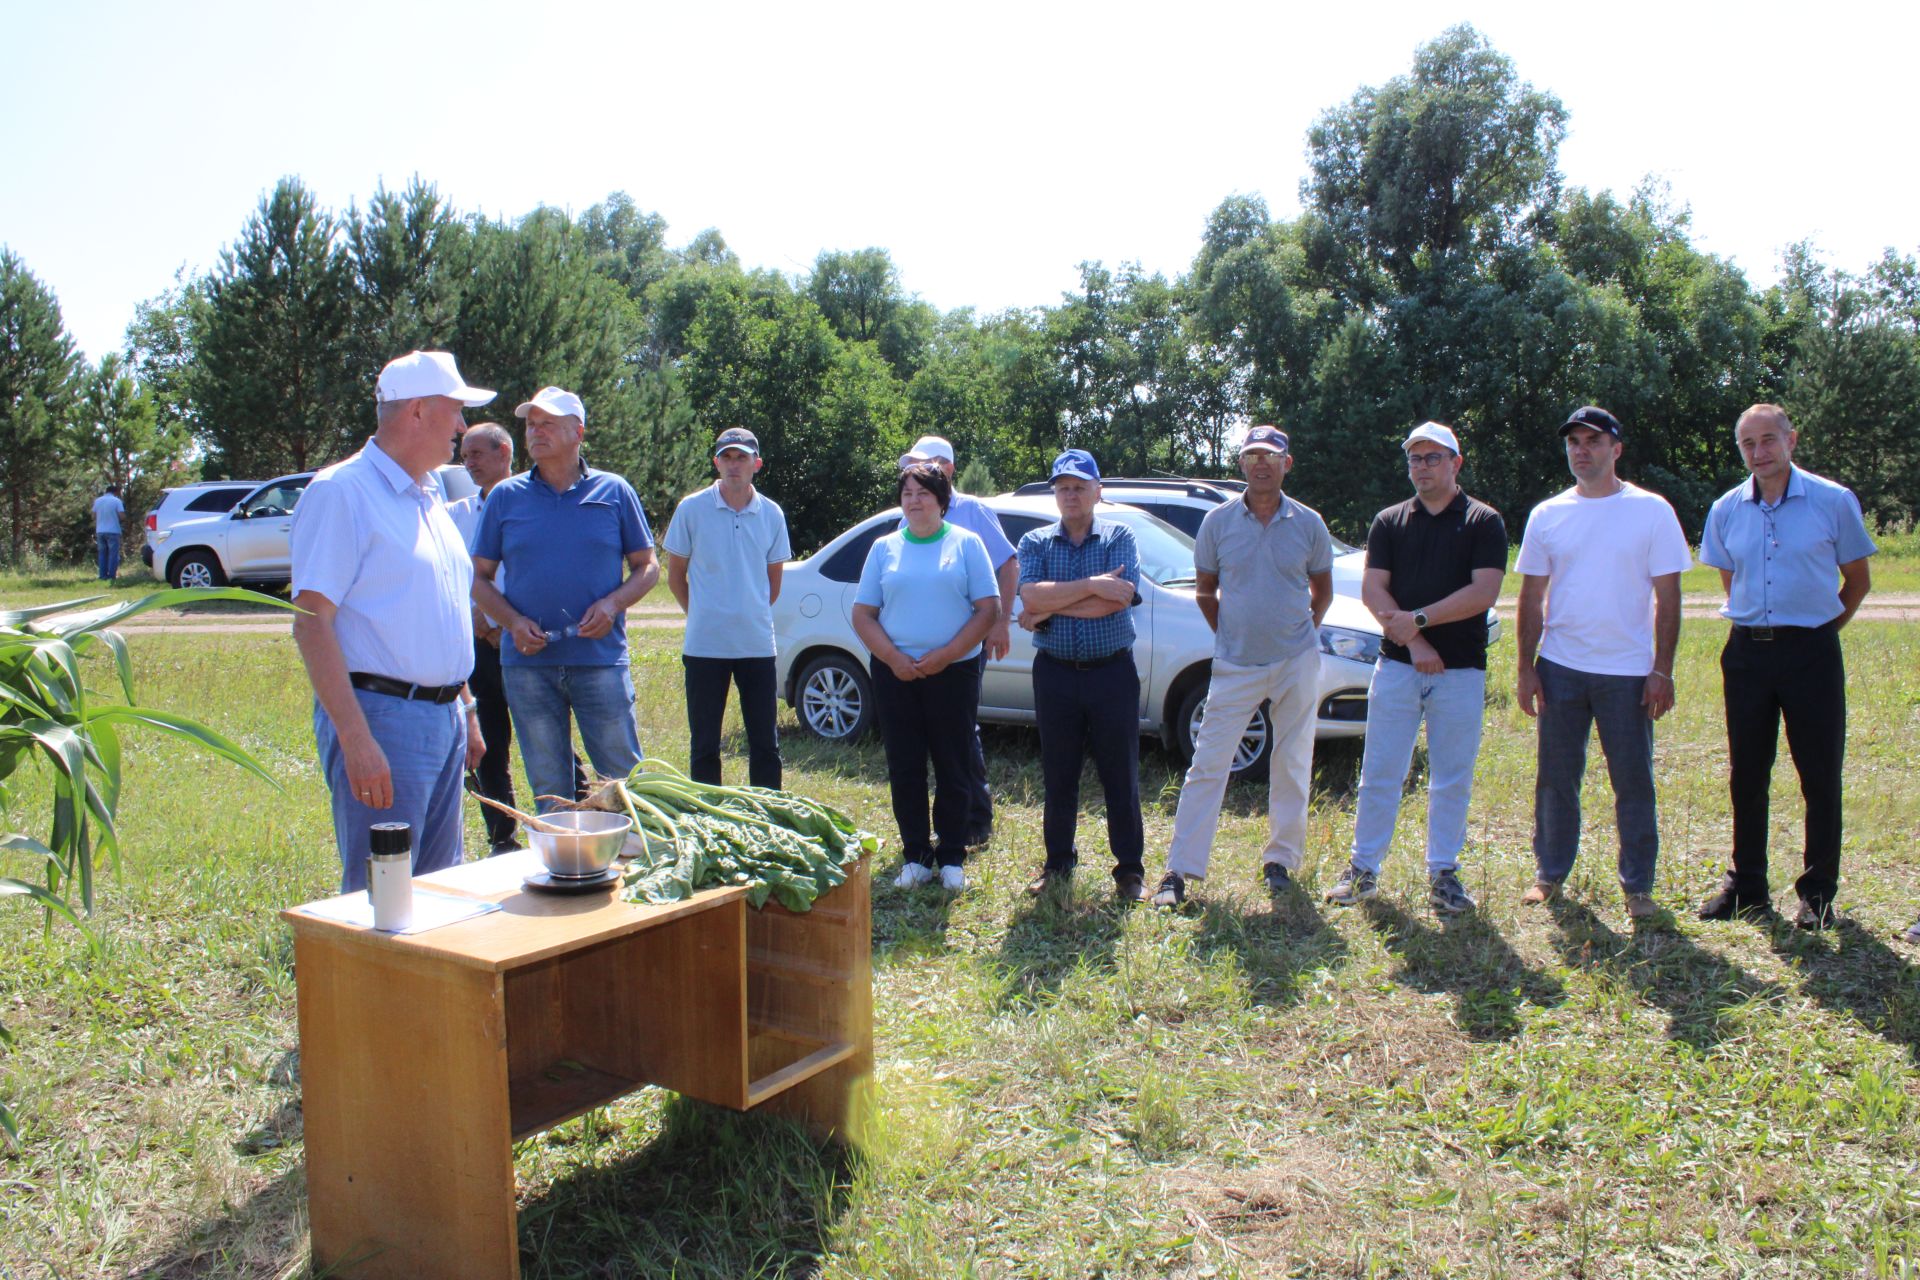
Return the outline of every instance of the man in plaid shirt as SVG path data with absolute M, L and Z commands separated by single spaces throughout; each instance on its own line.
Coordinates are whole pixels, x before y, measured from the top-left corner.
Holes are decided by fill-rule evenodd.
M 1084 450 L 1068 449 L 1052 465 L 1052 485 L 1061 520 L 1025 534 L 1019 546 L 1021 626 L 1033 632 L 1036 652 L 1032 670 L 1036 716 L 1042 748 L 1045 865 L 1027 888 L 1035 896 L 1068 883 L 1077 861 L 1074 839 L 1083 761 L 1090 746 L 1104 793 L 1117 894 L 1125 902 L 1144 901 L 1143 826 L 1139 797 L 1138 762 L 1140 682 L 1131 651 L 1135 634 L 1130 608 L 1138 603 L 1138 552 L 1130 529 L 1094 515 L 1101 494 L 1095 459 Z

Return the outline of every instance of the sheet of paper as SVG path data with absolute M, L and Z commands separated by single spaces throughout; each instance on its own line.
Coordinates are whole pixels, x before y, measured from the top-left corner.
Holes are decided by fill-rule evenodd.
M 416 884 L 413 894 L 412 920 L 408 928 L 396 932 L 403 934 L 415 934 L 500 910 L 498 903 L 431 891 Z M 370 929 L 374 927 L 372 902 L 363 894 L 353 894 L 302 906 L 297 909 L 320 918 Z
M 536 850 L 527 849 L 468 862 L 417 878 L 418 884 L 435 885 L 482 897 L 491 897 L 519 890 L 526 878 L 545 868 Z

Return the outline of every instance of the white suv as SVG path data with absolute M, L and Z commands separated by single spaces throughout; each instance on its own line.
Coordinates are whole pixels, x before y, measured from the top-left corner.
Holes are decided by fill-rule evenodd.
M 183 520 L 226 513 L 260 484 L 255 480 L 225 480 L 201 482 L 163 489 L 159 503 L 145 514 L 143 523 L 144 535 L 140 557 L 150 570 L 154 568 L 155 549 L 168 543 L 174 525 Z

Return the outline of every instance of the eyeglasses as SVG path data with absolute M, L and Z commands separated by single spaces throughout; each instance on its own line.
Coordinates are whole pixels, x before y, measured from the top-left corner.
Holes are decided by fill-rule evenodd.
M 1451 453 L 1442 451 L 1419 454 L 1407 454 L 1407 462 L 1410 468 L 1417 467 L 1435 467 L 1440 465 L 1454 457 Z

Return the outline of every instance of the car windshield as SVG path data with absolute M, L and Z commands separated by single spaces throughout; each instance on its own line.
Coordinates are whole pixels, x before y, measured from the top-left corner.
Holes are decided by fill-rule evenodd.
M 1144 511 L 1122 507 L 1102 511 L 1102 517 L 1124 525 L 1133 533 L 1139 556 L 1141 575 L 1161 586 L 1191 586 L 1195 580 L 1193 540 L 1172 525 Z

